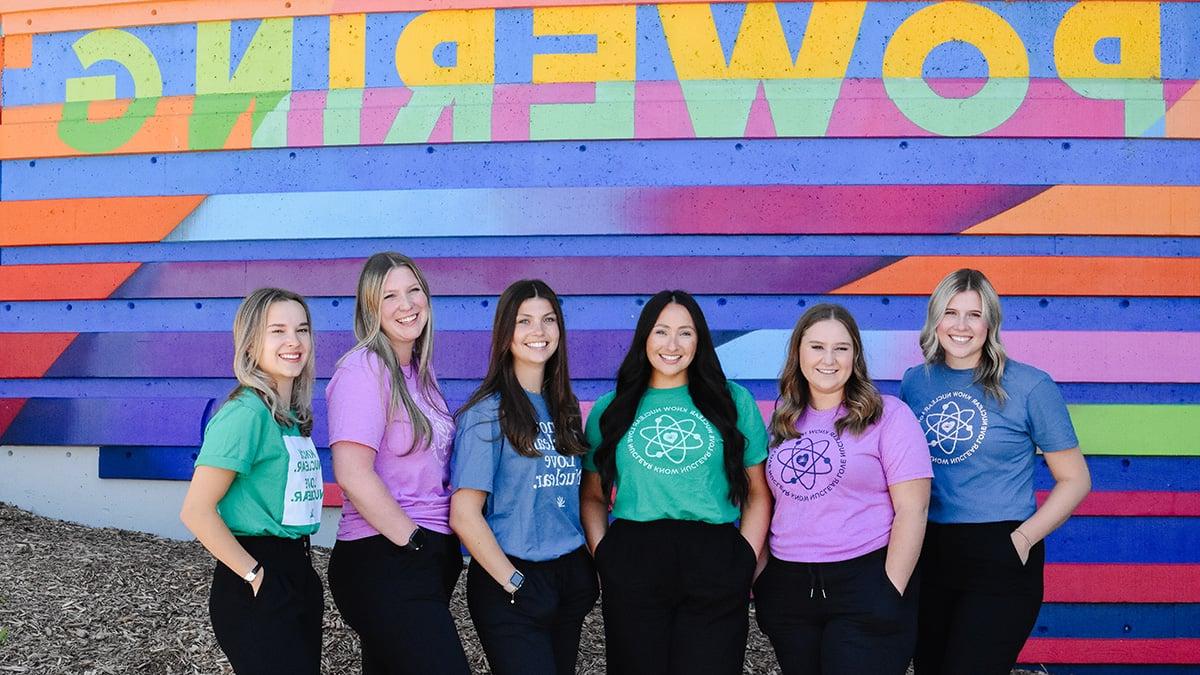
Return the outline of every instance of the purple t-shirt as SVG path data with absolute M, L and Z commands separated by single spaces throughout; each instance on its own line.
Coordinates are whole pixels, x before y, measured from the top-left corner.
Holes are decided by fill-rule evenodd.
M 450 455 L 454 437 L 454 422 L 439 391 L 424 392 L 419 389 L 416 374 L 406 368 L 402 370 L 409 391 L 432 425 L 433 437 L 428 447 L 412 448 L 412 426 L 402 405 L 388 422 L 387 408 L 390 403 L 391 387 L 385 364 L 373 352 L 358 350 L 347 355 L 338 366 L 327 388 L 329 439 L 330 445 L 340 441 L 354 442 L 376 450 L 374 468 L 391 494 L 409 517 L 422 527 L 449 534 L 450 472 Z M 337 539 L 354 540 L 378 534 L 377 530 L 365 521 L 348 497 L 344 501 Z
M 770 448 L 766 468 L 769 485 L 775 499 L 769 539 L 770 551 L 778 559 L 795 562 L 833 562 L 851 559 L 878 549 L 888 544 L 895 513 L 888 489 L 890 485 L 914 479 L 933 477 L 925 435 L 911 410 L 897 398 L 885 395 L 882 419 L 857 436 L 848 431 L 839 437 L 833 423 L 846 412 L 842 406 L 821 412 L 808 407 L 796 426 L 801 435 Z

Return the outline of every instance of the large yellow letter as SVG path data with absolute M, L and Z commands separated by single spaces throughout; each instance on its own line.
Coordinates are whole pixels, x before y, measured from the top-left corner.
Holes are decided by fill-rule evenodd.
M 495 11 L 490 9 L 470 10 L 431 11 L 421 14 L 405 27 L 397 41 L 395 55 L 397 72 L 406 86 L 481 84 L 493 84 L 495 79 Z M 453 66 L 443 67 L 434 62 L 434 48 L 445 43 L 455 43 L 456 61 Z
M 1016 31 L 996 13 L 979 5 L 962 2 L 944 2 L 921 9 L 902 23 L 890 39 L 883 57 L 884 84 L 889 96 L 904 115 L 927 131 L 946 136 L 966 136 L 980 134 L 997 127 L 1015 113 L 1024 100 L 1029 84 L 1028 56 L 1024 45 Z M 951 40 L 972 44 L 983 54 L 988 66 L 988 80 L 981 90 L 967 98 L 942 98 L 924 81 L 922 72 L 925 59 L 934 48 Z
M 533 8 L 533 31 L 535 36 L 556 35 L 596 35 L 596 51 L 592 53 L 564 54 L 534 54 L 532 82 L 537 83 L 631 81 L 635 80 L 636 56 L 636 6 L 567 7 Z
M 1054 42 L 1054 58 L 1059 77 L 1076 92 L 1087 98 L 1121 100 L 1125 101 L 1125 135 L 1140 136 L 1159 124 L 1166 114 L 1163 88 L 1161 80 L 1161 35 L 1159 2 L 1089 2 L 1085 1 L 1075 5 L 1067 11 L 1056 32 Z M 1105 63 L 1096 58 L 1095 47 L 1099 40 L 1112 37 L 1120 42 L 1120 58 L 1118 63 Z

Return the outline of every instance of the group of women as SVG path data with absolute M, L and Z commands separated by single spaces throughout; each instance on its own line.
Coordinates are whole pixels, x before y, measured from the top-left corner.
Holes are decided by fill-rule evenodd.
M 559 298 L 542 280 L 519 280 L 497 302 L 487 371 L 479 387 L 454 415 L 446 405 L 431 363 L 434 334 L 429 284 L 412 259 L 384 252 L 367 260 L 357 286 L 353 348 L 340 359 L 326 392 L 334 472 L 346 498 L 327 576 L 337 609 L 361 640 L 363 673 L 467 673 L 470 669 L 448 604 L 462 569 L 460 542 L 471 553 L 466 582 L 468 610 L 493 673 L 573 674 L 584 618 L 601 595 L 609 673 L 738 673 L 743 669 L 751 599 L 784 673 L 903 673 L 914 658 L 917 675 L 1008 673 L 1029 634 L 1042 600 L 1043 539 L 1067 518 L 1091 487 L 1061 393 L 1044 372 L 1007 358 L 999 338 L 1000 301 L 984 275 L 971 269 L 950 274 L 933 290 L 920 340 L 926 362 L 905 372 L 899 398 L 881 394 L 869 378 L 862 337 L 852 315 L 840 305 L 818 304 L 803 313 L 792 332 L 769 429 L 751 393 L 725 377 L 703 311 L 687 292 L 663 290 L 645 302 L 612 391 L 597 400 L 585 423 L 569 377 L 566 328 Z M 235 374 L 240 384 L 209 422 L 181 518 L 216 558 L 209 610 L 216 638 L 237 673 L 318 673 L 324 596 L 309 556 L 308 537 L 319 527 L 323 476 L 311 438 L 314 373 L 311 318 L 303 297 L 278 289 L 261 289 L 244 300 L 234 321 Z M 1039 448 L 1056 484 L 1040 507 L 1034 501 L 1033 474 Z

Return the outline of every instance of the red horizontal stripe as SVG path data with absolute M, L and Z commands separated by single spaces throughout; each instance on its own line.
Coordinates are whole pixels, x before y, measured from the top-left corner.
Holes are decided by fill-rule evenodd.
M 1176 516 L 1200 517 L 1200 492 L 1165 492 L 1141 491 L 1131 492 L 1104 491 L 1090 493 L 1075 511 L 1075 515 L 1086 516 Z M 1038 505 L 1044 502 L 1049 492 L 1040 490 L 1037 494 Z
M 1057 663 L 1087 664 L 1200 664 L 1200 638 L 1146 639 L 1088 639 L 1066 638 L 1035 638 L 1028 640 L 1018 659 L 1021 664 Z
M 328 507 L 340 507 L 343 503 L 343 494 L 340 486 L 336 483 L 324 483 L 324 489 L 323 506 Z
M 1200 602 L 1200 564 L 1128 564 L 1064 563 L 1045 565 L 1045 602 L 1076 603 L 1181 603 Z

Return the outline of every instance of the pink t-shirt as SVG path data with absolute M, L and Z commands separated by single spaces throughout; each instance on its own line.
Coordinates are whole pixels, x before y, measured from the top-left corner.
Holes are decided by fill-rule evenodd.
M 797 424 L 800 436 L 770 448 L 766 468 L 769 485 L 775 499 L 769 541 L 771 553 L 778 559 L 795 562 L 833 562 L 851 559 L 888 545 L 894 512 L 887 486 L 909 480 L 933 477 L 925 434 L 908 406 L 895 397 L 885 395 L 882 419 L 857 436 L 848 431 L 839 437 L 833 423 L 846 412 L 842 407 L 819 412 L 809 407 Z
M 416 403 L 431 422 L 434 437 L 428 447 L 411 448 L 412 428 L 403 405 L 388 423 L 387 407 L 390 403 L 391 388 L 385 364 L 373 352 L 358 350 L 347 355 L 337 368 L 327 387 L 329 442 L 350 441 L 376 449 L 374 469 L 397 502 L 418 525 L 442 533 L 449 533 L 450 473 L 450 456 L 454 435 L 454 424 L 439 391 L 430 392 L 434 404 L 418 389 L 416 374 L 404 368 L 405 382 Z M 344 501 L 337 539 L 354 540 L 378 534 L 377 530 L 365 521 L 348 497 Z

